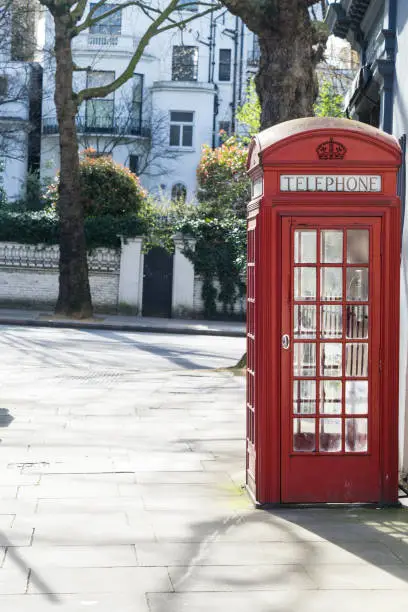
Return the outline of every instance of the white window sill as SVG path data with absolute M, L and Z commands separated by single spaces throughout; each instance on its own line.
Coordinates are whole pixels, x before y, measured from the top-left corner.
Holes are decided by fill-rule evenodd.
M 194 152 L 197 150 L 193 147 L 174 146 L 169 146 L 168 149 L 169 151 L 180 152 L 187 152 L 192 153 L 190 152 Z

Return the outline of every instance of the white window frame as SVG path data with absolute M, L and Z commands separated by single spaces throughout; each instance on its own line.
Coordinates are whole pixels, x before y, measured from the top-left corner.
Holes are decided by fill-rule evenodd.
M 184 151 L 190 151 L 194 150 L 195 126 L 195 112 L 190 110 L 173 109 L 169 111 L 169 148 L 173 150 L 178 149 Z M 170 145 L 171 129 L 171 125 L 177 125 L 181 127 L 180 133 L 179 144 L 177 145 Z M 182 145 L 182 135 L 184 126 L 192 126 L 192 145 Z M 192 122 L 178 121 L 172 121 L 172 113 L 192 113 Z

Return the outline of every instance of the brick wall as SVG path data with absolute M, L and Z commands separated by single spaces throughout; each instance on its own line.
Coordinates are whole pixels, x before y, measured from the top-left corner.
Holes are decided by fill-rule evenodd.
M 204 309 L 203 304 L 202 293 L 202 289 L 203 283 L 200 277 L 196 275 L 194 281 L 194 297 L 193 301 L 195 314 L 203 314 Z M 246 302 L 245 297 L 242 299 L 237 299 L 234 306 L 234 314 L 238 316 L 244 316 L 246 311 Z M 218 302 L 217 305 L 217 311 L 222 315 L 223 309 L 222 303 Z M 219 291 L 219 284 L 216 280 L 215 286 Z
M 56 301 L 58 293 L 58 261 L 59 251 L 57 246 L 45 247 L 38 245 L 22 245 L 15 243 L 0 243 L 0 303 L 4 306 L 8 305 L 53 307 Z M 89 258 L 91 292 L 94 305 L 97 309 L 106 310 L 116 309 L 118 302 L 120 252 L 110 249 L 96 249 Z

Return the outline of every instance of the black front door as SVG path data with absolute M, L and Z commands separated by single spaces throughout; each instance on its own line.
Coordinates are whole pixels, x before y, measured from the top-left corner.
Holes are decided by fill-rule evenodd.
M 164 248 L 158 247 L 154 247 L 144 257 L 143 308 L 142 311 L 143 316 L 171 317 L 172 297 L 173 263 L 173 255 L 168 253 Z

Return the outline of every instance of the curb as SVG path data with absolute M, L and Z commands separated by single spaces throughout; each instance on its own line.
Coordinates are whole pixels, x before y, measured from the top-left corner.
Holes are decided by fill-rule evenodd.
M 102 330 L 115 331 L 121 331 L 139 333 L 151 333 L 189 335 L 195 335 L 221 337 L 238 337 L 245 338 L 247 334 L 243 331 L 207 329 L 202 330 L 188 327 L 174 327 L 139 325 L 135 324 L 95 323 L 90 323 L 78 321 L 57 321 L 29 319 L 0 318 L 0 325 L 6 325 L 22 327 L 45 328 L 92 330 L 98 331 Z

